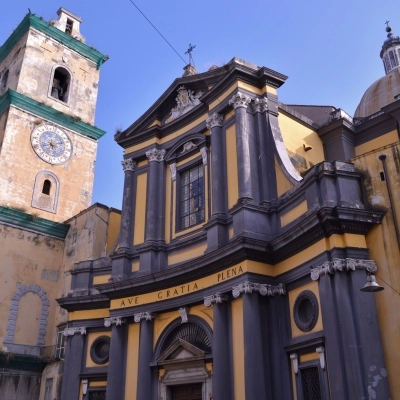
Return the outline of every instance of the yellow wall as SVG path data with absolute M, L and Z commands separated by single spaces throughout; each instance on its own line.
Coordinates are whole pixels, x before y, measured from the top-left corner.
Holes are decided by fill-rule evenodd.
M 304 214 L 308 211 L 307 201 L 305 199 L 304 201 L 280 217 L 281 223 L 281 227 L 283 227 L 290 223 Z
M 90 349 L 95 339 L 96 339 L 101 336 L 106 336 L 111 337 L 111 333 L 108 331 L 104 331 L 106 332 L 92 332 L 87 335 L 87 350 L 86 355 L 85 366 L 88 368 L 93 367 L 97 367 L 101 366 L 104 367 L 108 366 L 108 362 L 100 365 L 93 362 L 90 356 Z
M 112 248 L 119 235 L 120 230 L 121 218 L 121 214 L 114 211 L 111 211 L 109 217 L 108 231 L 107 246 L 107 254 Z
M 355 152 L 356 156 L 361 155 L 388 145 L 393 144 L 399 141 L 399 138 L 397 130 L 394 130 L 386 134 L 380 136 L 367 142 L 355 147 Z
M 322 312 L 320 304 L 319 290 L 318 286 L 318 282 L 310 282 L 310 283 L 299 288 L 293 290 L 288 293 L 289 297 L 290 311 L 290 317 L 291 323 L 292 337 L 298 337 L 307 335 L 311 333 L 320 331 L 323 329 L 322 320 Z M 303 332 L 296 326 L 293 315 L 293 309 L 295 301 L 299 294 L 306 290 L 308 290 L 314 293 L 318 301 L 319 313 L 317 322 L 314 328 L 308 332 Z
M 277 190 L 277 194 L 279 198 L 281 196 L 293 187 L 293 185 L 286 176 L 283 172 L 281 168 L 285 168 L 279 164 L 277 159 L 276 156 L 274 157 L 275 163 L 276 178 Z
M 235 123 L 226 130 L 226 149 L 227 169 L 228 191 L 228 208 L 233 207 L 236 203 L 238 199 L 238 182 L 237 161 L 236 138 L 236 128 Z
M 234 393 L 234 400 L 242 400 L 246 399 L 245 394 L 244 362 L 244 343 L 243 320 L 243 303 L 242 298 L 232 301 L 231 305 L 232 315 L 232 336 L 233 358 Z
M 136 400 L 137 384 L 138 364 L 139 352 L 140 330 L 140 324 L 130 324 L 128 332 L 127 361 L 126 375 L 125 390 L 125 400 Z
M 379 323 L 391 395 L 393 399 L 400 398 L 400 380 L 396 377 L 400 376 L 400 344 L 399 340 L 400 324 L 398 313 L 400 306 L 400 268 L 400 254 L 397 242 L 392 213 L 390 209 L 386 181 L 381 181 L 380 174 L 383 169 L 382 163 L 378 158 L 382 153 L 387 155 L 386 163 L 398 221 L 400 225 L 400 190 L 398 168 L 400 161 L 400 145 L 398 142 L 393 145 L 378 149 L 352 159 L 357 170 L 363 171 L 367 192 L 367 200 L 371 207 L 388 210 L 381 225 L 375 226 L 370 230 L 366 237 L 366 243 L 369 249 L 369 256 L 376 262 L 378 270 L 375 274 L 378 283 L 386 289 L 375 296 L 377 307 Z
M 172 265 L 180 262 L 187 261 L 196 257 L 198 257 L 202 256 L 207 248 L 207 244 L 203 242 L 203 244 L 181 251 L 176 252 L 171 254 L 168 254 L 168 265 Z
M 278 117 L 284 143 L 290 155 L 294 153 L 304 158 L 306 162 L 306 169 L 320 162 L 324 161 L 324 152 L 322 142 L 317 133 L 311 128 L 299 122 L 294 118 L 281 111 Z M 306 152 L 303 146 L 305 144 L 313 147 L 312 149 Z M 303 169 L 298 169 L 298 172 L 303 172 Z
M 135 246 L 136 245 L 144 242 L 145 232 L 146 203 L 147 189 L 147 173 L 143 173 L 137 176 L 136 199 L 135 213 L 134 232 L 134 238 L 133 242 Z

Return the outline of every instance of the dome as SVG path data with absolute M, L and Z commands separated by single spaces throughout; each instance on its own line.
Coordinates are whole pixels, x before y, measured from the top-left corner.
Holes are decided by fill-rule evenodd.
M 380 111 L 381 108 L 395 101 L 394 97 L 400 94 L 400 68 L 395 68 L 386 75 L 375 82 L 366 90 L 354 114 L 354 118 L 359 118 L 366 117 Z

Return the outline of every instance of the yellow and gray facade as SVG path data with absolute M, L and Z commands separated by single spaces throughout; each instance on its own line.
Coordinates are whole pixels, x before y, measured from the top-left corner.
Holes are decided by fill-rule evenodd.
M 78 263 L 71 272 L 73 277 L 70 295 L 57 301 L 69 312 L 64 380 L 61 398 L 122 400 L 179 399 L 249 400 L 258 399 L 315 399 L 396 398 L 400 393 L 400 385 L 396 382 L 397 360 L 398 292 L 399 239 L 395 210 L 400 192 L 398 183 L 400 102 L 381 106 L 376 114 L 354 118 L 334 107 L 284 105 L 278 101 L 278 90 L 287 77 L 279 73 L 235 58 L 225 65 L 199 74 L 189 65 L 182 78 L 176 79 L 149 110 L 127 129 L 114 137 L 125 151 L 122 167 L 125 175 L 119 242 L 110 266 L 89 270 Z M 386 290 L 376 294 L 359 291 L 373 274 Z M 95 288 L 99 294 L 80 296 L 80 291 Z

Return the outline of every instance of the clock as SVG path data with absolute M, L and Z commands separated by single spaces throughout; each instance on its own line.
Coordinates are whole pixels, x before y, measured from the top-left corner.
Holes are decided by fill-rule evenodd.
M 34 152 L 44 161 L 56 165 L 63 164 L 69 160 L 72 154 L 72 143 L 65 131 L 58 127 L 51 124 L 42 124 L 36 127 L 35 127 L 31 134 L 31 142 Z

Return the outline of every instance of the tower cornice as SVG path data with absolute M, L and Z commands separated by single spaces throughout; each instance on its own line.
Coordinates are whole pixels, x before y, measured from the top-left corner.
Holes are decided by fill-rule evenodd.
M 28 13 L 22 21 L 0 48 L 0 61 L 1 63 L 26 32 L 31 28 L 35 29 L 40 32 L 41 32 L 93 62 L 97 65 L 98 70 L 101 66 L 109 57 L 94 49 L 64 32 L 58 29 L 34 14 Z

